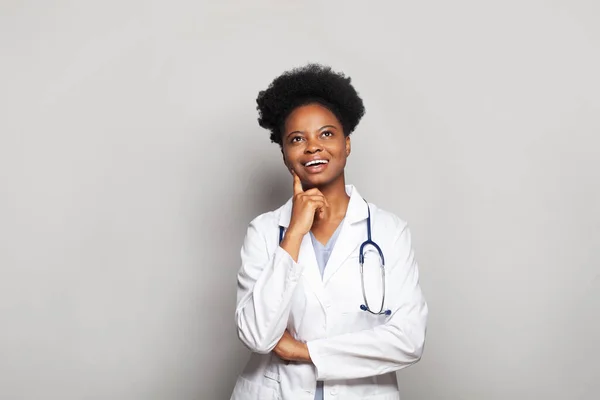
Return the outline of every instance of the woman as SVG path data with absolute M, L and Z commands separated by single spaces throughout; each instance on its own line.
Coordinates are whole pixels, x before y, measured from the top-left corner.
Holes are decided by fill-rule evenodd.
M 349 78 L 324 66 L 311 64 L 286 72 L 274 80 L 258 97 L 259 124 L 270 131 L 272 141 L 279 144 L 285 165 L 293 177 L 293 197 L 279 209 L 260 215 L 250 223 L 241 251 L 242 266 L 239 272 L 236 317 L 239 339 L 254 353 L 235 384 L 231 400 L 281 399 L 366 399 L 389 400 L 400 399 L 395 371 L 415 363 L 420 359 L 424 345 L 428 308 L 419 286 L 418 268 L 411 245 L 411 235 L 406 223 L 393 214 L 365 201 L 354 186 L 345 184 L 344 168 L 351 149 L 350 137 L 365 112 L 362 100 L 353 87 Z M 365 241 L 363 271 L 360 265 L 361 246 Z

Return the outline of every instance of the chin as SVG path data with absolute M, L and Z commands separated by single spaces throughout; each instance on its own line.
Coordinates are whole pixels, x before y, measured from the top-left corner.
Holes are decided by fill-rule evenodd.
M 322 179 L 314 179 L 317 177 L 309 176 L 307 178 L 302 180 L 303 185 L 308 189 L 321 186 L 326 185 L 326 181 Z
M 337 177 L 333 177 L 333 178 L 325 176 L 313 175 L 309 175 L 306 180 L 307 181 L 302 182 L 307 186 L 307 190 L 309 188 L 318 188 L 328 186 L 333 183 L 337 180 Z

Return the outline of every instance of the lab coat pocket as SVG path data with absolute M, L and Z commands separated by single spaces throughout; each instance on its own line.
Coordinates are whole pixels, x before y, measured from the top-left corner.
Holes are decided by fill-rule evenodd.
M 265 385 L 272 389 L 276 395 L 281 395 L 281 365 L 285 362 L 275 354 L 272 351 L 270 360 L 267 366 L 264 371 L 264 381 Z
M 358 311 L 346 311 L 341 313 L 340 318 L 340 327 L 343 331 L 337 333 L 339 334 L 355 332 L 370 329 L 385 323 L 388 318 L 386 315 L 375 315 L 365 311 L 360 310 Z
M 266 370 L 264 374 L 264 376 L 268 379 L 278 383 L 280 382 L 280 375 L 278 371 L 274 370 Z
M 274 389 L 266 386 L 263 386 L 242 376 L 239 376 L 233 391 L 231 398 L 231 400 L 281 400 Z

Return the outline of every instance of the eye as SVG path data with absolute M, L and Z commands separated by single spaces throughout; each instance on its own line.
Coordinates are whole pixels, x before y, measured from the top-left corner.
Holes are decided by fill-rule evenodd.
M 292 143 L 296 143 L 303 139 L 302 138 L 301 136 L 296 136 L 292 137 L 290 141 Z
M 323 134 L 322 135 L 326 136 L 324 137 L 329 137 L 333 136 L 333 133 L 330 131 L 325 131 L 321 133 Z

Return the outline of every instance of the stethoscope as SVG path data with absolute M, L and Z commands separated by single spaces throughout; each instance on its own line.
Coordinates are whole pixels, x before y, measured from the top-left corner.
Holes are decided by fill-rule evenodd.
M 361 244 L 359 252 L 359 258 L 361 281 L 361 285 L 364 303 L 365 304 L 360 305 L 360 309 L 375 315 L 391 315 L 391 309 L 384 310 L 385 296 L 385 262 L 383 253 L 379 245 L 372 240 L 371 233 L 371 219 L 370 208 L 367 203 L 368 214 L 367 221 L 367 240 Z M 379 255 L 381 263 L 380 262 L 382 285 L 383 291 L 380 309 L 377 313 L 370 309 L 367 299 L 364 282 L 364 274 L 363 270 L 364 262 L 364 248 L 369 245 L 375 248 Z M 284 227 L 279 225 L 279 244 L 283 240 L 284 232 Z

